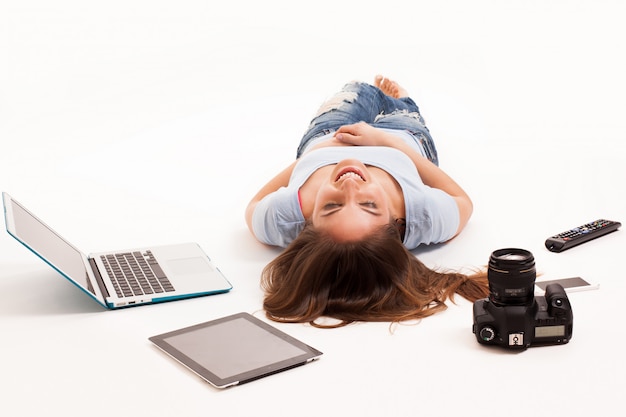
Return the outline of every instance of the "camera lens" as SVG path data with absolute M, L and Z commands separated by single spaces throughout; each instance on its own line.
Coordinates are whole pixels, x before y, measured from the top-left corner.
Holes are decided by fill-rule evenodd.
M 488 277 L 490 292 L 490 298 L 493 303 L 503 305 L 530 305 L 534 299 L 534 285 L 536 277 L 535 263 L 532 253 L 526 250 L 513 248 L 495 250 L 491 255 L 488 270 Z

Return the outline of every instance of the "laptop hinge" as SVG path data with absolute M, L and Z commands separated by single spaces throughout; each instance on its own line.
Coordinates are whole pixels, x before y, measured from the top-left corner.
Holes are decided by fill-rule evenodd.
M 102 279 L 101 274 L 100 274 L 95 261 L 93 258 L 89 258 L 89 262 L 101 292 L 105 297 L 105 299 L 108 299 L 110 295 Z

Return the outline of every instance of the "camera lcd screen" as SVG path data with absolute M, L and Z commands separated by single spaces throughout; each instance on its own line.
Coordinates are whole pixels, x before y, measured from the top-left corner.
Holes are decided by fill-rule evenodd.
M 552 337 L 565 336 L 565 326 L 561 325 L 557 325 L 555 326 L 551 326 L 535 327 L 535 337 L 539 338 L 544 337 Z

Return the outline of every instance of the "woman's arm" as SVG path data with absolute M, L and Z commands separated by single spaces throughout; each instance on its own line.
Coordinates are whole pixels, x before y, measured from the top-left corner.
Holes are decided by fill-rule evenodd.
M 254 210 L 259 201 L 269 194 L 279 189 L 280 187 L 287 186 L 292 172 L 297 160 L 296 160 L 273 178 L 257 192 L 257 194 L 252 198 L 247 207 L 245 214 L 246 222 L 250 231 L 254 234 L 252 223 L 252 218 Z
M 471 200 L 467 194 L 456 182 L 437 166 L 416 151 L 402 139 L 388 132 L 381 130 L 362 122 L 356 124 L 344 126 L 337 130 L 334 139 L 347 144 L 365 146 L 384 146 L 396 148 L 409 156 L 415 165 L 422 180 L 428 186 L 442 190 L 454 198 L 459 209 L 460 217 L 460 222 L 456 234 L 460 233 L 469 220 L 473 211 L 473 205 Z

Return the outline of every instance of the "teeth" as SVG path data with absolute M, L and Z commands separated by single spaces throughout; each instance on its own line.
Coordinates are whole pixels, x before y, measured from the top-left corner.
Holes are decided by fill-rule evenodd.
M 340 180 L 350 177 L 362 180 L 363 181 L 365 180 L 358 174 L 354 172 L 346 172 L 346 173 L 342 175 L 337 179 Z

